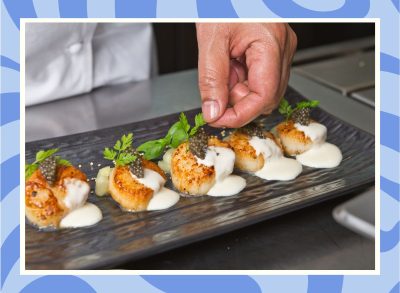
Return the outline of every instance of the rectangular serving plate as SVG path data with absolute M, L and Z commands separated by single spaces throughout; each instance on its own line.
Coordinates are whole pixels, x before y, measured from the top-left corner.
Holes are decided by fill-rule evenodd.
M 246 173 L 234 172 L 246 178 L 247 186 L 240 194 L 230 197 L 211 197 L 205 196 L 193 198 L 182 197 L 178 204 L 167 210 L 135 213 L 123 212 L 117 204 L 109 197 L 96 197 L 92 192 L 88 201 L 95 203 L 103 211 L 103 220 L 95 226 L 78 229 L 67 229 L 55 231 L 40 231 L 26 223 L 25 239 L 26 269 L 100 269 L 114 266 L 218 235 L 296 210 L 373 185 L 375 168 L 375 141 L 374 136 L 344 122 L 318 108 L 313 111 L 312 117 L 328 127 L 328 141 L 339 146 L 343 154 L 343 160 L 339 167 L 328 169 L 316 169 L 304 167 L 301 175 L 293 181 L 267 181 Z M 94 182 L 98 169 L 109 164 L 103 158 L 102 152 L 105 146 L 111 146 L 123 133 L 134 132 L 134 146 L 146 141 L 164 136 L 169 127 L 177 120 L 179 113 L 111 128 L 26 143 L 26 161 L 32 162 L 35 154 L 38 150 L 58 147 L 60 155 L 68 159 L 76 166 L 80 165 L 90 180 L 92 190 L 94 190 Z M 275 112 L 270 115 L 257 119 L 269 130 L 283 118 Z M 304 99 L 296 92 L 289 88 L 285 96 L 292 103 Z M 201 110 L 197 109 L 186 113 L 190 122 Z M 221 130 L 209 129 L 219 135 Z M 172 187 L 170 181 L 166 185 Z

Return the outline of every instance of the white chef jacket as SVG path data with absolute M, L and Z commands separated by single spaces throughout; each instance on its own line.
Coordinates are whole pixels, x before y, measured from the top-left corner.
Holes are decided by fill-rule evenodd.
M 155 49 L 151 24 L 145 23 L 27 23 L 25 33 L 25 89 L 26 105 L 28 106 L 87 92 L 100 86 L 147 79 L 155 72 Z

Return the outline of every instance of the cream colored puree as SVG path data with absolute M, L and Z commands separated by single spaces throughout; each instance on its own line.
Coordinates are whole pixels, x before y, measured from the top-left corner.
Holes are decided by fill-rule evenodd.
M 90 187 L 88 183 L 81 180 L 75 179 L 65 179 L 64 184 L 66 191 L 66 196 L 64 199 L 64 203 L 71 211 L 61 220 L 60 225 L 61 228 L 75 228 L 89 226 L 93 225 L 99 222 L 102 218 L 102 214 L 100 209 L 95 205 L 91 203 L 87 203 L 86 201 L 89 195 Z
M 139 178 L 135 176 L 135 175 L 131 173 L 132 177 L 147 187 L 153 190 L 154 192 L 153 196 L 149 202 L 147 208 L 148 211 L 155 210 L 159 210 L 166 209 L 174 205 L 178 202 L 180 197 L 178 193 L 165 187 L 164 186 L 166 180 L 158 173 L 150 169 L 144 168 L 144 178 Z
M 302 132 L 313 141 L 313 146 L 307 151 L 301 154 L 296 156 L 297 161 L 299 161 L 303 165 L 316 168 L 330 168 L 337 167 L 342 160 L 342 153 L 338 147 L 330 143 L 326 142 L 327 133 L 327 129 L 324 125 L 314 122 L 312 122 L 307 126 L 296 123 L 295 127 Z
M 302 167 L 300 163 L 293 159 L 289 158 L 285 158 L 282 151 L 276 143 L 272 139 L 268 138 L 260 138 L 253 135 L 249 142 L 251 146 L 255 149 L 257 155 L 262 154 L 264 158 L 264 166 L 259 170 L 254 173 L 258 177 L 268 180 L 277 180 L 284 181 L 291 180 L 297 177 L 302 171 Z
M 198 163 L 209 167 L 214 166 L 215 172 L 215 183 L 207 193 L 207 195 L 212 196 L 231 196 L 236 194 L 243 190 L 246 185 L 245 179 L 241 177 L 236 175 L 232 175 L 233 170 L 235 161 L 235 153 L 231 149 L 223 147 L 216 147 L 212 146 L 208 147 L 205 158 L 203 160 L 196 157 Z

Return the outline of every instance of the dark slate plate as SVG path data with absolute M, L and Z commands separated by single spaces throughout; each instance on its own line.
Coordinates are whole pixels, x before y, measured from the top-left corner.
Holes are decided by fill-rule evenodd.
M 296 179 L 288 182 L 266 181 L 249 174 L 239 174 L 247 179 L 247 186 L 238 196 L 217 198 L 213 197 L 182 198 L 176 206 L 164 211 L 133 213 L 122 212 L 118 205 L 109 198 L 98 198 L 92 194 L 88 200 L 99 206 L 103 213 L 104 219 L 95 226 L 82 229 L 72 229 L 49 232 L 39 231 L 26 223 L 26 269 L 93 269 L 111 267 L 130 260 L 134 260 L 227 232 L 335 197 L 372 185 L 374 181 L 375 159 L 374 161 L 375 145 L 374 137 L 328 114 L 320 109 L 315 109 L 312 116 L 328 127 L 328 141 L 338 145 L 343 153 L 343 161 L 339 167 L 331 169 L 315 169 L 304 167 L 302 174 Z M 103 166 L 108 163 L 102 157 L 102 151 L 105 146 L 111 146 L 123 133 L 134 132 L 136 145 L 146 140 L 161 137 L 177 118 L 177 114 L 102 130 L 32 142 L 26 145 L 26 160 L 30 163 L 39 149 L 60 147 L 60 154 L 76 165 L 81 164 L 89 179 L 97 175 L 98 163 Z M 260 119 L 268 130 L 282 119 L 279 114 L 274 113 L 266 118 Z M 292 90 L 288 90 L 286 97 L 292 102 L 300 100 L 300 95 Z M 190 120 L 200 109 L 187 112 Z M 91 181 L 92 189 L 95 182 Z

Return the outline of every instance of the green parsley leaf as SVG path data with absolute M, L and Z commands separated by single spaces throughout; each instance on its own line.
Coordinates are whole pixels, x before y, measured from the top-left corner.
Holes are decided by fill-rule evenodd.
M 285 116 L 286 120 L 288 120 L 293 112 L 293 110 L 291 106 L 288 101 L 284 98 L 282 98 L 279 107 L 279 113 Z
M 122 143 L 121 150 L 126 150 L 132 145 L 133 137 L 133 133 L 129 133 L 128 135 L 123 135 L 121 139 Z
M 202 113 L 198 113 L 195 117 L 195 127 L 200 127 L 206 124 L 206 121 L 205 121 Z
M 302 101 L 298 103 L 297 102 L 296 109 L 296 110 L 300 109 L 309 108 L 314 108 L 318 106 L 319 105 L 319 101 L 315 100 L 311 100 L 309 101 Z
M 150 160 L 157 158 L 162 155 L 163 152 L 165 148 L 168 144 L 167 140 L 164 139 L 166 138 L 162 138 L 157 140 L 148 141 L 140 145 L 137 149 L 138 151 L 143 152 L 144 156 L 145 159 Z
M 60 156 L 56 156 L 56 164 L 66 166 L 72 166 L 72 165 L 68 160 L 64 159 L 63 160 Z
M 26 164 L 25 167 L 25 180 L 28 180 L 37 169 L 38 169 L 39 165 L 37 164 Z
M 120 140 L 117 140 L 113 148 L 116 150 L 120 151 L 122 146 L 122 144 Z
M 189 136 L 191 136 L 195 135 L 199 128 L 205 125 L 206 123 L 205 121 L 202 113 L 200 113 L 195 116 L 195 125 L 190 131 Z
M 60 149 L 56 148 L 55 149 L 41 150 L 36 153 L 35 160 L 32 164 L 26 164 L 25 167 L 25 180 L 29 179 L 34 172 L 39 168 L 40 163 L 41 163 L 46 159 L 56 153 Z M 63 159 L 59 156 L 56 156 L 56 164 L 58 165 L 71 166 L 71 163 L 67 160 Z
M 58 152 L 58 148 L 54 148 L 56 149 L 42 150 L 40 150 L 36 155 L 36 159 L 34 163 L 39 163 L 43 161 L 47 158 L 54 154 L 54 153 Z
M 172 125 L 168 131 L 166 137 L 164 138 L 167 138 L 172 139 L 172 138 L 175 134 L 176 132 L 181 131 L 183 130 L 184 132 L 184 129 L 180 121 L 176 122 Z
M 178 129 L 178 130 L 174 132 L 174 134 L 171 139 L 170 143 L 171 147 L 175 148 L 179 146 L 180 144 L 188 139 L 188 133 L 182 129 Z
M 290 119 L 290 118 L 294 111 L 306 108 L 314 108 L 318 106 L 319 105 L 319 101 L 316 100 L 302 101 L 296 104 L 296 107 L 293 109 L 286 99 L 282 98 L 278 109 L 279 113 L 285 116 L 286 120 Z
M 192 129 L 185 114 L 182 112 L 179 117 L 179 121 L 175 122 L 170 128 L 167 133 L 165 137 L 156 140 L 148 141 L 139 146 L 137 150 L 144 153 L 144 158 L 149 160 L 157 158 L 162 155 L 166 147 L 176 148 L 182 143 L 186 141 L 197 132 L 199 128 L 206 124 L 204 120 L 203 115 L 200 113 L 195 116 L 195 124 Z
M 186 116 L 182 111 L 180 114 L 179 120 L 184 131 L 187 132 L 188 132 L 190 128 L 190 124 L 189 124 Z
M 137 156 L 134 155 L 129 153 L 121 153 L 115 161 L 117 166 L 124 166 L 129 164 L 135 161 L 137 157 Z
M 126 135 L 122 135 L 121 139 L 117 140 L 115 144 L 114 145 L 113 149 L 106 147 L 103 152 L 103 155 L 105 159 L 112 161 L 118 166 L 122 166 L 127 165 L 131 163 L 136 160 L 137 156 L 134 155 L 129 152 L 127 152 L 131 147 L 133 140 L 133 135 L 134 134 L 130 133 Z
M 288 106 L 290 106 L 288 102 L 285 98 L 282 98 L 280 102 L 279 109 L 279 113 L 283 115 L 287 114 L 286 113 L 286 109 L 287 111 Z
M 114 160 L 116 156 L 117 153 L 113 150 L 107 147 L 106 147 L 103 152 L 103 155 L 105 159 L 110 160 Z
M 310 100 L 310 102 L 309 106 L 312 108 L 314 108 L 318 106 L 320 102 L 317 100 Z

